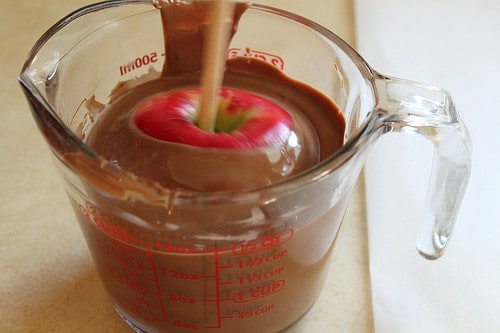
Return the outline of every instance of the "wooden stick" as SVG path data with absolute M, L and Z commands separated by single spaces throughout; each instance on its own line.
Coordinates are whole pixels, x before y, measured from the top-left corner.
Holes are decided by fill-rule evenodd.
M 201 89 L 202 91 L 200 105 L 198 126 L 205 131 L 214 132 L 218 106 L 219 102 L 219 92 L 221 88 L 224 74 L 227 48 L 230 35 L 230 24 L 227 24 L 228 20 L 232 20 L 232 14 L 234 10 L 234 5 L 232 1 L 228 0 L 215 0 L 213 15 L 213 22 L 209 30 L 209 34 L 207 42 L 204 49 L 202 74 L 201 81 Z

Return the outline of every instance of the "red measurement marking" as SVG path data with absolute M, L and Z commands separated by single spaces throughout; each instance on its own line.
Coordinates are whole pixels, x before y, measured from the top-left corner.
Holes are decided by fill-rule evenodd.
M 194 330 L 199 330 L 200 328 L 201 327 L 197 324 L 188 323 L 179 321 L 175 321 L 174 324 L 176 326 L 180 328 Z
M 238 314 L 238 318 L 244 320 L 244 319 L 248 319 L 253 317 L 263 315 L 271 311 L 274 307 L 274 305 L 272 304 L 260 308 L 256 310 L 250 310 L 252 309 L 242 311 Z
M 275 278 L 279 275 L 285 270 L 285 266 L 281 266 L 272 269 L 264 273 L 260 273 L 260 272 L 248 274 L 244 274 L 238 278 L 238 282 L 242 285 L 247 284 L 251 284 L 257 282 L 261 282 L 274 277 Z
M 223 285 L 231 285 L 235 283 L 232 281 L 222 281 L 218 284 Z
M 243 311 L 238 314 L 238 318 L 240 319 L 244 319 L 251 318 L 253 314 L 253 311 L 247 310 L 245 311 Z
M 285 249 L 278 252 L 267 255 L 253 257 L 251 258 L 246 258 L 238 261 L 238 267 L 241 268 L 253 268 L 266 263 L 270 263 L 274 261 L 278 260 L 282 258 L 286 255 L 288 251 Z
M 159 270 L 163 275 L 167 275 L 169 277 L 173 279 L 190 280 L 201 280 L 201 276 L 199 274 L 187 273 L 178 271 L 173 269 L 169 270 L 163 268 Z
M 126 64 L 119 67 L 120 75 L 123 76 L 136 70 L 141 68 L 141 67 L 149 65 L 158 62 L 159 58 L 158 57 L 158 53 L 156 52 L 151 52 L 153 53 L 143 55 L 143 56 L 138 57 L 135 59 Z
M 97 238 L 98 247 L 108 258 L 112 259 L 114 263 L 106 265 L 106 269 L 109 275 L 124 287 L 131 291 L 136 292 L 135 299 L 142 300 L 139 305 L 135 300 L 127 299 L 121 295 L 117 296 L 125 302 L 125 306 L 132 311 L 140 311 L 142 316 L 151 321 L 161 321 L 166 322 L 166 313 L 163 304 L 160 285 L 157 274 L 157 269 L 153 257 L 150 243 L 138 239 L 127 231 L 116 226 L 121 220 L 113 215 L 109 215 L 95 206 L 91 202 L 87 202 L 83 205 L 78 205 L 82 217 L 88 221 L 91 225 L 113 240 L 111 242 L 107 242 L 102 239 Z M 149 301 L 145 301 L 144 295 L 148 295 L 156 300 L 155 302 Z M 153 308 L 145 308 L 149 306 L 153 306 Z M 158 301 L 158 305 L 149 305 L 157 303 Z
M 161 293 L 161 289 L 159 280 L 157 272 L 158 272 L 157 267 L 152 254 L 151 247 L 148 247 L 148 250 L 147 250 L 151 265 L 151 268 L 153 272 L 154 280 L 155 285 L 158 292 L 158 301 L 159 299 L 161 305 L 160 308 L 162 316 L 160 320 L 166 322 L 167 320 L 167 316 L 165 310 L 164 304 L 163 297 Z
M 221 302 L 226 300 L 221 299 L 221 284 L 227 284 L 227 282 L 221 282 L 220 277 L 220 268 L 227 268 L 227 266 L 219 266 L 220 262 L 219 253 L 217 250 L 213 252 L 214 258 L 214 269 L 215 271 L 214 280 L 216 291 L 216 299 L 206 299 L 203 301 L 208 302 L 215 303 L 216 309 L 216 324 L 213 326 L 207 326 L 204 328 L 211 329 L 220 329 L 222 324 L 222 320 L 228 318 L 222 316 L 221 309 Z
M 287 229 L 277 234 L 266 236 L 253 240 L 242 242 L 235 244 L 232 250 L 234 254 L 238 255 L 242 255 L 251 253 L 258 252 L 272 248 L 277 246 L 282 245 L 290 240 L 293 236 L 293 229 Z
M 189 304 L 196 304 L 196 300 L 194 298 L 179 296 L 175 294 L 171 293 L 170 292 L 168 299 L 173 302 Z
M 110 244 L 98 238 L 96 242 L 99 249 L 107 258 L 111 259 L 120 266 L 122 270 L 128 272 L 129 275 L 143 279 L 153 281 L 155 280 L 155 273 L 151 266 L 151 260 L 145 251 L 135 249 L 125 244 L 118 241 L 114 241 Z
M 130 311 L 144 319 L 151 322 L 157 321 L 166 322 L 165 315 L 163 307 L 163 302 L 156 304 L 151 302 L 147 300 L 141 296 L 136 296 L 132 299 L 118 293 L 117 297 L 120 303 L 120 306 L 123 306 L 126 310 Z
M 117 282 L 126 288 L 142 294 L 152 294 L 156 292 L 149 290 L 147 285 L 139 278 L 131 277 L 128 273 L 109 265 L 105 267 L 110 276 Z
M 278 292 L 283 288 L 285 284 L 285 280 L 278 280 L 280 281 L 275 281 L 267 285 L 262 286 L 251 290 L 241 291 L 237 293 L 233 296 L 233 301 L 236 303 L 241 303 L 253 301 L 261 298 L 269 296 Z
M 219 259 L 219 255 L 218 251 L 215 251 L 214 254 L 215 275 L 216 292 L 217 298 L 216 306 L 217 308 L 217 327 L 220 328 L 221 326 L 221 301 L 220 296 L 221 292 L 220 283 L 220 272 Z
M 275 55 L 265 52 L 261 51 L 253 50 L 249 48 L 241 49 L 243 48 L 232 48 L 228 50 L 227 56 L 228 58 L 241 57 L 246 57 L 258 59 L 266 62 L 283 71 L 285 64 L 283 59 L 279 56 Z
M 92 204 L 88 202 L 84 205 L 78 205 L 79 209 L 82 216 L 95 227 L 107 235 L 114 239 L 120 240 L 127 244 L 134 245 L 142 248 L 146 250 L 151 252 L 151 244 L 147 242 L 138 239 L 127 231 L 117 226 L 113 223 L 114 219 L 113 217 L 109 217 Z M 148 256 L 150 253 L 148 252 Z
M 197 253 L 201 253 L 204 251 L 200 251 L 193 248 L 181 247 L 175 246 L 171 244 L 167 243 L 160 243 L 160 242 L 156 240 L 153 244 L 154 248 L 155 248 L 159 251 L 165 252 L 168 253 L 191 254 Z

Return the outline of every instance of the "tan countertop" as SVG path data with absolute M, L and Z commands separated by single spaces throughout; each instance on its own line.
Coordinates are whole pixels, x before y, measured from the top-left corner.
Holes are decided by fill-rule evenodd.
M 0 31 L 1 50 L 0 97 L 2 104 L 0 127 L 0 146 L 2 154 L 0 192 L 0 332 L 18 333 L 37 332 L 131 332 L 113 311 L 94 268 L 87 248 L 68 203 L 60 180 L 52 163 L 48 149 L 37 128 L 17 82 L 17 78 L 27 53 L 38 37 L 57 20 L 74 9 L 92 2 L 83 0 L 44 0 L 30 1 L 4 0 L 0 16 L 3 27 Z M 303 320 L 289 330 L 290 333 L 315 332 L 373 332 L 368 269 L 366 230 L 364 210 L 364 198 L 361 181 L 356 189 L 338 239 L 327 284 L 320 299 Z M 269 1 L 263 2 L 288 8 L 323 23 L 334 22 L 330 28 L 335 29 L 348 40 L 353 36 L 349 17 L 344 16 L 349 12 L 350 1 L 339 1 L 338 12 L 332 11 L 331 18 L 313 4 L 319 1 Z

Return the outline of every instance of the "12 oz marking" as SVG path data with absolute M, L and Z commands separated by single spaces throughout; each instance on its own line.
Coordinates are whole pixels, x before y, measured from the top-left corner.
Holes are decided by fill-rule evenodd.
M 175 279 L 188 280 L 200 280 L 201 278 L 202 277 L 198 274 L 188 273 L 181 272 L 174 270 L 169 270 L 168 272 L 168 276 L 171 278 Z

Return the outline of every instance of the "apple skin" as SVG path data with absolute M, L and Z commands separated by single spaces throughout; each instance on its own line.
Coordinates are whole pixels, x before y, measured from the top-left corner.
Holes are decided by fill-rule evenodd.
M 224 88 L 219 92 L 220 99 L 214 132 L 204 131 L 197 126 L 198 109 L 201 93 L 200 89 L 185 89 L 172 91 L 157 95 L 147 100 L 140 105 L 134 115 L 133 120 L 140 131 L 147 135 L 160 140 L 199 147 L 212 148 L 240 149 L 257 148 L 282 145 L 286 143 L 293 129 L 293 118 L 288 112 L 271 101 L 246 91 L 232 88 Z

